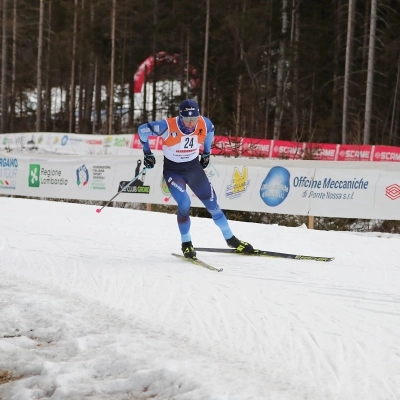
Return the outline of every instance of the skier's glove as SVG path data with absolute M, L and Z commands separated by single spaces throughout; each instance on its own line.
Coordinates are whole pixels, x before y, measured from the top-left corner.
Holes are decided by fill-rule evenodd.
M 208 153 L 204 153 L 201 155 L 200 162 L 200 163 L 204 170 L 207 167 L 210 161 L 210 154 Z
M 144 164 L 147 169 L 151 169 L 155 166 L 156 162 L 156 160 L 153 154 L 154 153 L 144 154 Z

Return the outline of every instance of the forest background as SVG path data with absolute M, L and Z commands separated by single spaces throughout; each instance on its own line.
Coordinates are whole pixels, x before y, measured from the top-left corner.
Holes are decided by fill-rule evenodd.
M 179 103 L 187 97 L 198 99 L 203 115 L 210 117 L 216 127 L 216 134 L 223 136 L 289 140 L 297 142 L 400 145 L 400 0 L 200 0 L 196 2 L 187 0 L 0 0 L 1 41 L 0 120 L 0 133 L 49 131 L 104 134 L 135 133 L 139 123 L 176 115 Z M 316 218 L 316 228 L 328 229 L 379 230 L 395 233 L 400 231 L 400 221 L 383 221 L 335 220 Z M 302 220 L 297 217 L 251 213 L 247 215 L 229 213 L 229 218 L 297 226 Z M 139 93 L 134 93 L 134 75 L 140 73 L 144 81 Z M 56 108 L 54 91 L 61 94 Z M 135 101 L 136 94 L 140 94 L 140 102 Z
M 201 0 L 197 2 L 182 0 L 1 0 L 1 132 L 51 131 L 110 134 L 135 132 L 138 125 L 146 120 L 175 115 L 180 101 L 187 97 L 198 98 L 203 114 L 209 116 L 215 124 L 217 135 L 333 143 L 400 145 L 399 123 L 400 111 L 399 89 L 400 69 L 400 0 Z M 144 100 L 135 111 L 133 77 L 145 60 L 156 60 L 152 67 L 149 62 L 145 67 L 146 84 L 142 89 Z M 58 112 L 52 112 L 52 91 L 56 88 L 64 94 Z M 166 88 L 165 82 L 182 86 L 180 92 Z M 36 102 L 32 102 L 29 94 L 33 91 L 39 95 Z

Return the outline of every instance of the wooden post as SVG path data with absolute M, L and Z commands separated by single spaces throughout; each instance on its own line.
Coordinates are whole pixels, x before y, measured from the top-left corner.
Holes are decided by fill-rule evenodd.
M 308 221 L 308 228 L 310 229 L 314 229 L 314 216 L 309 216 Z

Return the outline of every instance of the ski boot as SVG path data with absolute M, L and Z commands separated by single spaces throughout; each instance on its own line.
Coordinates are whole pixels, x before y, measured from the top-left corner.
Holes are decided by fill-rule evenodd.
M 227 243 L 229 247 L 236 249 L 236 252 L 241 253 L 255 253 L 254 249 L 252 245 L 246 242 L 240 240 L 234 236 L 230 237 L 232 238 L 226 240 Z
M 197 259 L 196 258 L 196 252 L 191 241 L 187 242 L 183 242 L 182 245 L 182 251 L 185 258 Z

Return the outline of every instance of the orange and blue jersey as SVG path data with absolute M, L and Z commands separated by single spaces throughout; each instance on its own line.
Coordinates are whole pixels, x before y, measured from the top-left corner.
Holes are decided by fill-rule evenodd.
M 150 122 L 140 125 L 138 129 L 138 133 L 141 141 L 144 153 L 150 153 L 151 151 L 148 140 L 148 136 L 159 136 L 163 141 L 163 152 L 165 157 L 169 160 L 177 163 L 188 162 L 198 157 L 200 148 L 202 145 L 204 153 L 210 153 L 212 143 L 214 136 L 214 127 L 211 121 L 206 117 L 200 116 L 197 124 L 193 132 L 189 133 L 185 133 L 180 128 L 178 122 L 179 117 L 169 118 L 160 121 Z

